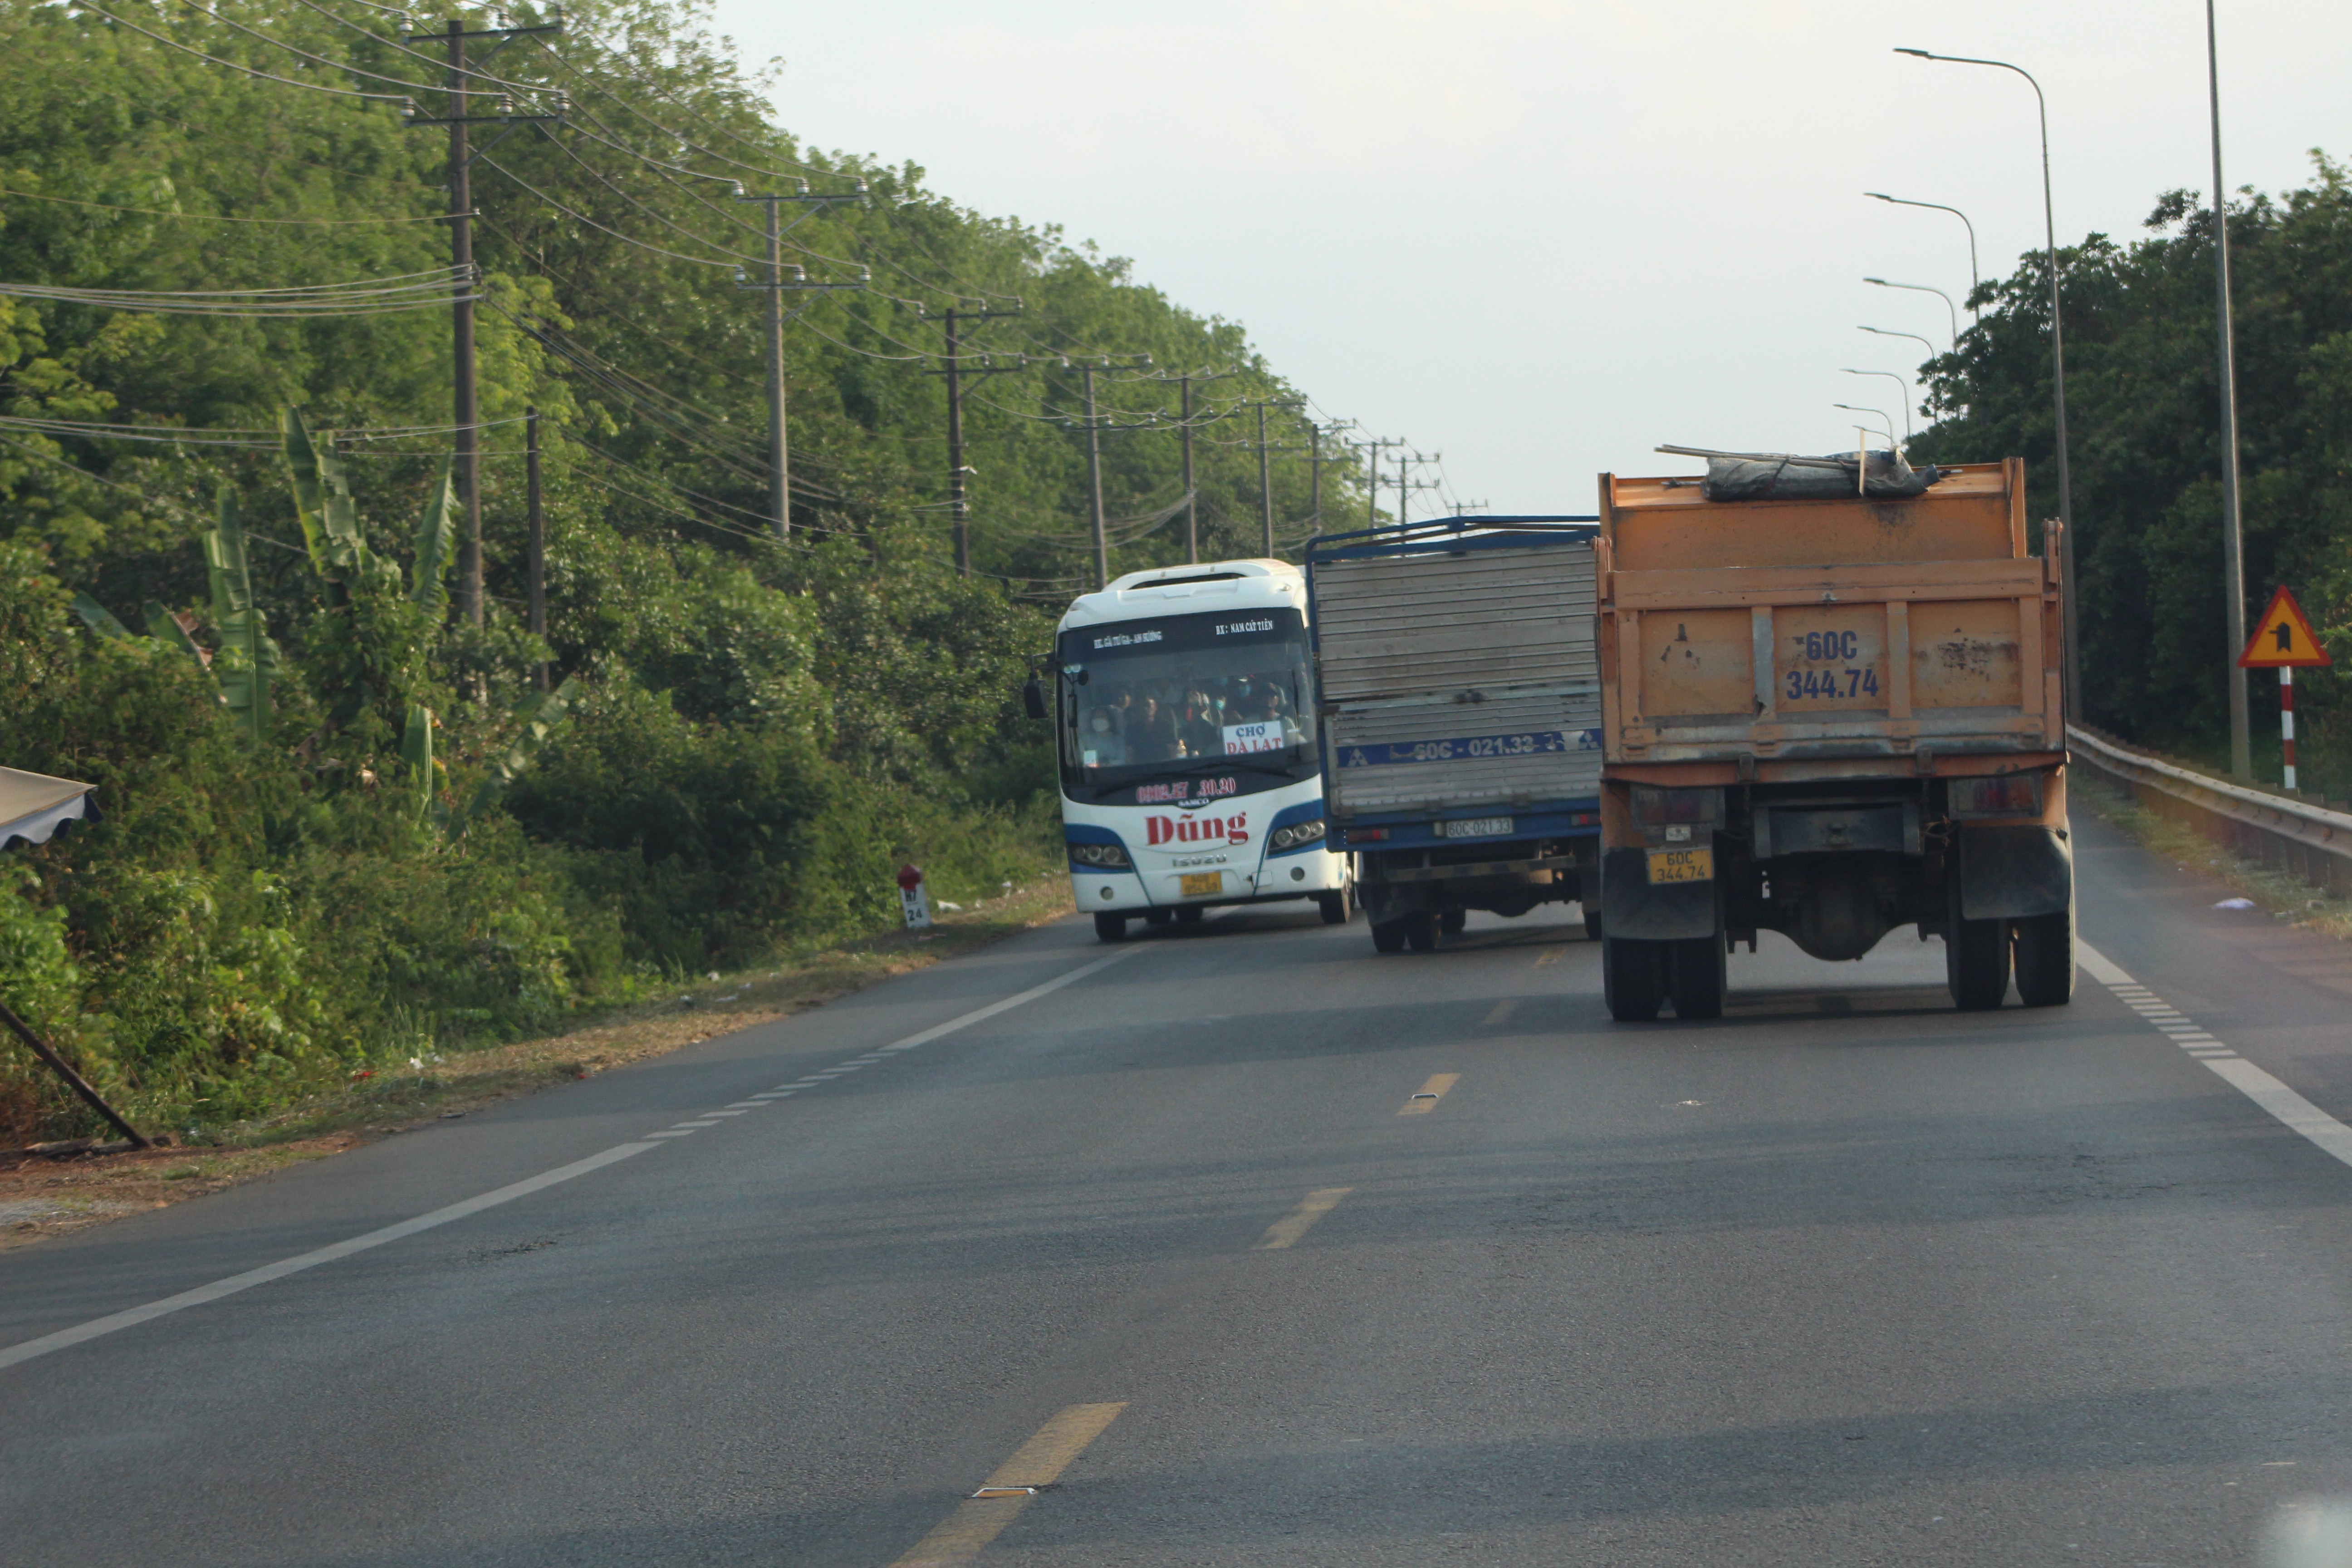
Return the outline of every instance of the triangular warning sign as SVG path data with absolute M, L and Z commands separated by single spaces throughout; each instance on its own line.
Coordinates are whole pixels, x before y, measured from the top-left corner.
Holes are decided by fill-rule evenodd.
M 2289 589 L 2278 587 L 2238 660 L 2241 668 L 2324 667 L 2333 663 Z

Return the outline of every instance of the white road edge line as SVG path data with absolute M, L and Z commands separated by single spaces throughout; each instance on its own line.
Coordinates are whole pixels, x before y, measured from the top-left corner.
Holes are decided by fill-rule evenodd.
M 2320 1109 L 2275 1077 L 2240 1057 L 2217 1055 L 2210 1048 L 2188 1053 L 2290 1129 L 2346 1165 L 2352 1165 L 2352 1128 Z M 2119 966 L 2078 939 L 2076 945 L 2079 965 L 2110 989 L 2138 988 L 2138 983 Z
M 426 1214 L 173 1295 L 0 1349 L 0 1370 L 194 1306 L 202 1305 L 467 1217 L 665 1145 L 649 1140 L 665 1136 L 656 1132 L 643 1140 L 625 1142 L 575 1162 Z M 1132 946 L 1090 962 L 1045 983 L 907 1037 L 891 1048 L 908 1048 L 933 1041 L 1063 988 L 1151 948 Z
M 561 1184 L 657 1147 L 651 1142 L 633 1142 L 616 1146 L 563 1166 L 418 1216 L 152 1302 L 94 1320 L 0 1350 L 0 1369 L 186 1309 L 205 1303 L 436 1227 Z

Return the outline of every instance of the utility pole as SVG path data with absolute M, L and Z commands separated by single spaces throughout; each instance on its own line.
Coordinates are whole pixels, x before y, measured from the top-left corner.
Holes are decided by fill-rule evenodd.
M 1270 451 L 1267 441 L 1266 426 L 1267 403 L 1260 401 L 1256 405 L 1261 485 L 1262 552 L 1264 557 L 1271 559 L 1274 555 L 1274 522 L 1270 469 Z
M 1108 580 L 1108 539 L 1101 468 L 1100 433 L 1107 427 L 1097 412 L 1095 385 L 1096 371 L 1118 368 L 1148 368 L 1151 358 L 1142 354 L 1116 368 L 1106 355 L 1097 357 L 1094 363 L 1078 366 L 1084 377 L 1085 422 L 1088 438 L 1088 480 L 1093 542 L 1095 546 L 1097 593 L 1107 587 Z M 1156 413 L 1139 423 L 1108 426 L 1118 431 L 1157 427 L 1160 418 Z M 1066 358 L 1059 362 L 1064 368 L 1070 368 L 1071 362 Z M 1064 420 L 1065 428 L 1071 428 L 1072 421 Z
M 1337 435 L 1349 427 L 1349 422 L 1339 422 L 1327 427 L 1310 423 L 1310 519 L 1313 531 L 1311 538 L 1319 538 L 1323 531 L 1323 513 L 1321 468 L 1327 464 L 1342 460 L 1337 458 L 1327 458 L 1321 452 L 1321 437 L 1327 434 Z
M 957 568 L 961 575 L 971 574 L 968 488 L 961 408 L 963 376 L 1009 373 L 1024 369 L 1029 362 L 1023 356 L 1011 356 L 1010 363 L 995 365 L 992 356 L 982 356 L 980 364 L 965 365 L 958 323 L 1020 315 L 1019 300 L 1013 310 L 960 310 L 950 307 L 944 314 L 945 351 L 941 370 L 935 372 L 946 377 L 950 458 L 949 491 Z
M 527 572 L 529 629 L 534 637 L 543 638 L 546 631 L 545 581 L 545 546 L 542 501 L 541 415 L 534 405 L 526 410 L 526 458 L 528 548 Z M 535 675 L 537 688 L 543 691 L 549 687 L 549 664 L 543 660 L 537 665 Z
M 1196 564 L 1199 559 L 1198 547 L 1197 510 L 1193 460 L 1191 387 L 1192 379 L 1189 373 L 1180 377 L 1181 399 L 1181 480 L 1184 492 L 1186 521 L 1185 534 L 1187 564 Z
M 1401 529 L 1406 525 L 1410 494 L 1414 488 L 1435 488 L 1429 485 L 1415 486 L 1410 479 L 1410 467 L 1416 465 L 1425 466 L 1442 461 L 1443 452 L 1428 455 L 1400 450 L 1397 479 L 1399 500 L 1397 521 Z M 1398 443 L 1401 447 L 1405 444 Z
M 755 284 L 738 268 L 737 287 L 768 290 L 766 331 L 769 405 L 770 524 L 778 541 L 789 539 L 790 526 L 786 393 L 783 374 L 782 328 L 786 319 L 782 302 L 785 291 L 822 292 L 864 288 L 871 271 L 863 268 L 856 283 L 816 284 L 808 282 L 803 269 L 796 266 L 787 268 L 782 259 L 782 237 L 790 228 L 829 205 L 862 204 L 867 197 L 862 179 L 851 194 L 811 194 L 804 180 L 793 194 L 737 194 L 737 201 L 764 204 L 769 279 Z M 789 226 L 780 225 L 780 203 L 808 204 L 809 208 Z
M 1095 366 L 1084 368 L 1086 409 L 1088 436 L 1088 471 L 1093 541 L 1096 557 L 1096 586 L 1098 593 L 1107 588 L 1108 579 L 1107 530 L 1101 477 L 1099 430 L 1095 391 Z
M 2214 194 L 2213 198 L 2220 386 L 2226 634 L 2231 649 L 2242 649 L 2246 642 L 2242 515 L 2235 394 L 2232 310 L 2226 189 L 2223 180 L 2218 86 L 2218 53 L 2212 0 L 2207 0 L 2210 89 Z M 2252 780 L 2248 673 L 2232 654 L 2228 668 L 2228 708 L 2232 775 L 2242 780 Z M 2291 671 L 2282 667 L 2282 679 L 2291 679 Z M 2290 763 L 2288 788 L 2294 787 Z
M 466 521 L 460 549 L 459 612 L 478 626 L 485 618 L 479 466 L 479 418 L 477 388 L 474 299 L 478 284 L 473 257 L 470 163 L 477 153 L 470 147 L 468 131 L 472 124 L 496 124 L 506 128 L 479 152 L 485 153 L 518 124 L 560 122 L 566 105 L 556 94 L 554 114 L 519 115 L 509 95 L 467 88 L 467 39 L 494 39 L 483 59 L 516 37 L 562 32 L 560 14 L 555 21 L 538 26 L 467 30 L 461 19 L 448 19 L 442 32 L 404 35 L 409 42 L 441 39 L 447 48 L 446 113 L 444 117 L 406 117 L 408 127 L 439 124 L 448 127 L 447 185 L 451 236 L 451 264 L 457 274 L 453 301 L 453 411 L 455 458 Z M 498 97 L 502 113 L 471 116 L 467 100 L 474 96 Z
M 1381 483 L 1379 468 L 1381 450 L 1391 447 L 1402 447 L 1405 443 L 1401 440 L 1376 438 L 1362 444 L 1367 455 L 1367 529 L 1377 529 L 1377 500 Z

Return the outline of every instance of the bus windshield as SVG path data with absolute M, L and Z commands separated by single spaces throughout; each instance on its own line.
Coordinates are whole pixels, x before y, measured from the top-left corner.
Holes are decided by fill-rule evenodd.
M 1098 802 L 1134 793 L 1139 802 L 1182 799 L 1194 793 L 1223 795 L 1268 788 L 1313 775 L 1317 763 L 1305 626 L 1296 609 L 1266 609 L 1100 624 L 1064 631 L 1058 643 L 1061 774 L 1066 791 Z

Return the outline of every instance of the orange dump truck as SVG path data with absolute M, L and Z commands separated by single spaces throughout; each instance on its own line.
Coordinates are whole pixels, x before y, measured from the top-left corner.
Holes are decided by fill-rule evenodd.
M 1685 1019 L 1721 1013 L 1730 945 L 1777 930 L 1814 958 L 1859 959 L 1898 925 L 1944 938 L 1950 993 L 1960 1008 L 1999 1007 L 2014 975 L 2026 1005 L 2068 1001 L 2074 981 L 2074 885 L 2066 810 L 2058 527 L 2049 525 L 2046 555 L 2027 552 L 2022 460 L 1904 472 L 1913 494 L 1860 494 L 1851 457 L 1842 491 L 1793 498 L 1763 486 L 1706 479 L 1602 477 L 1596 559 L 1602 710 L 1602 923 L 1607 1004 L 1617 1020 L 1652 1019 L 1668 1000 Z

